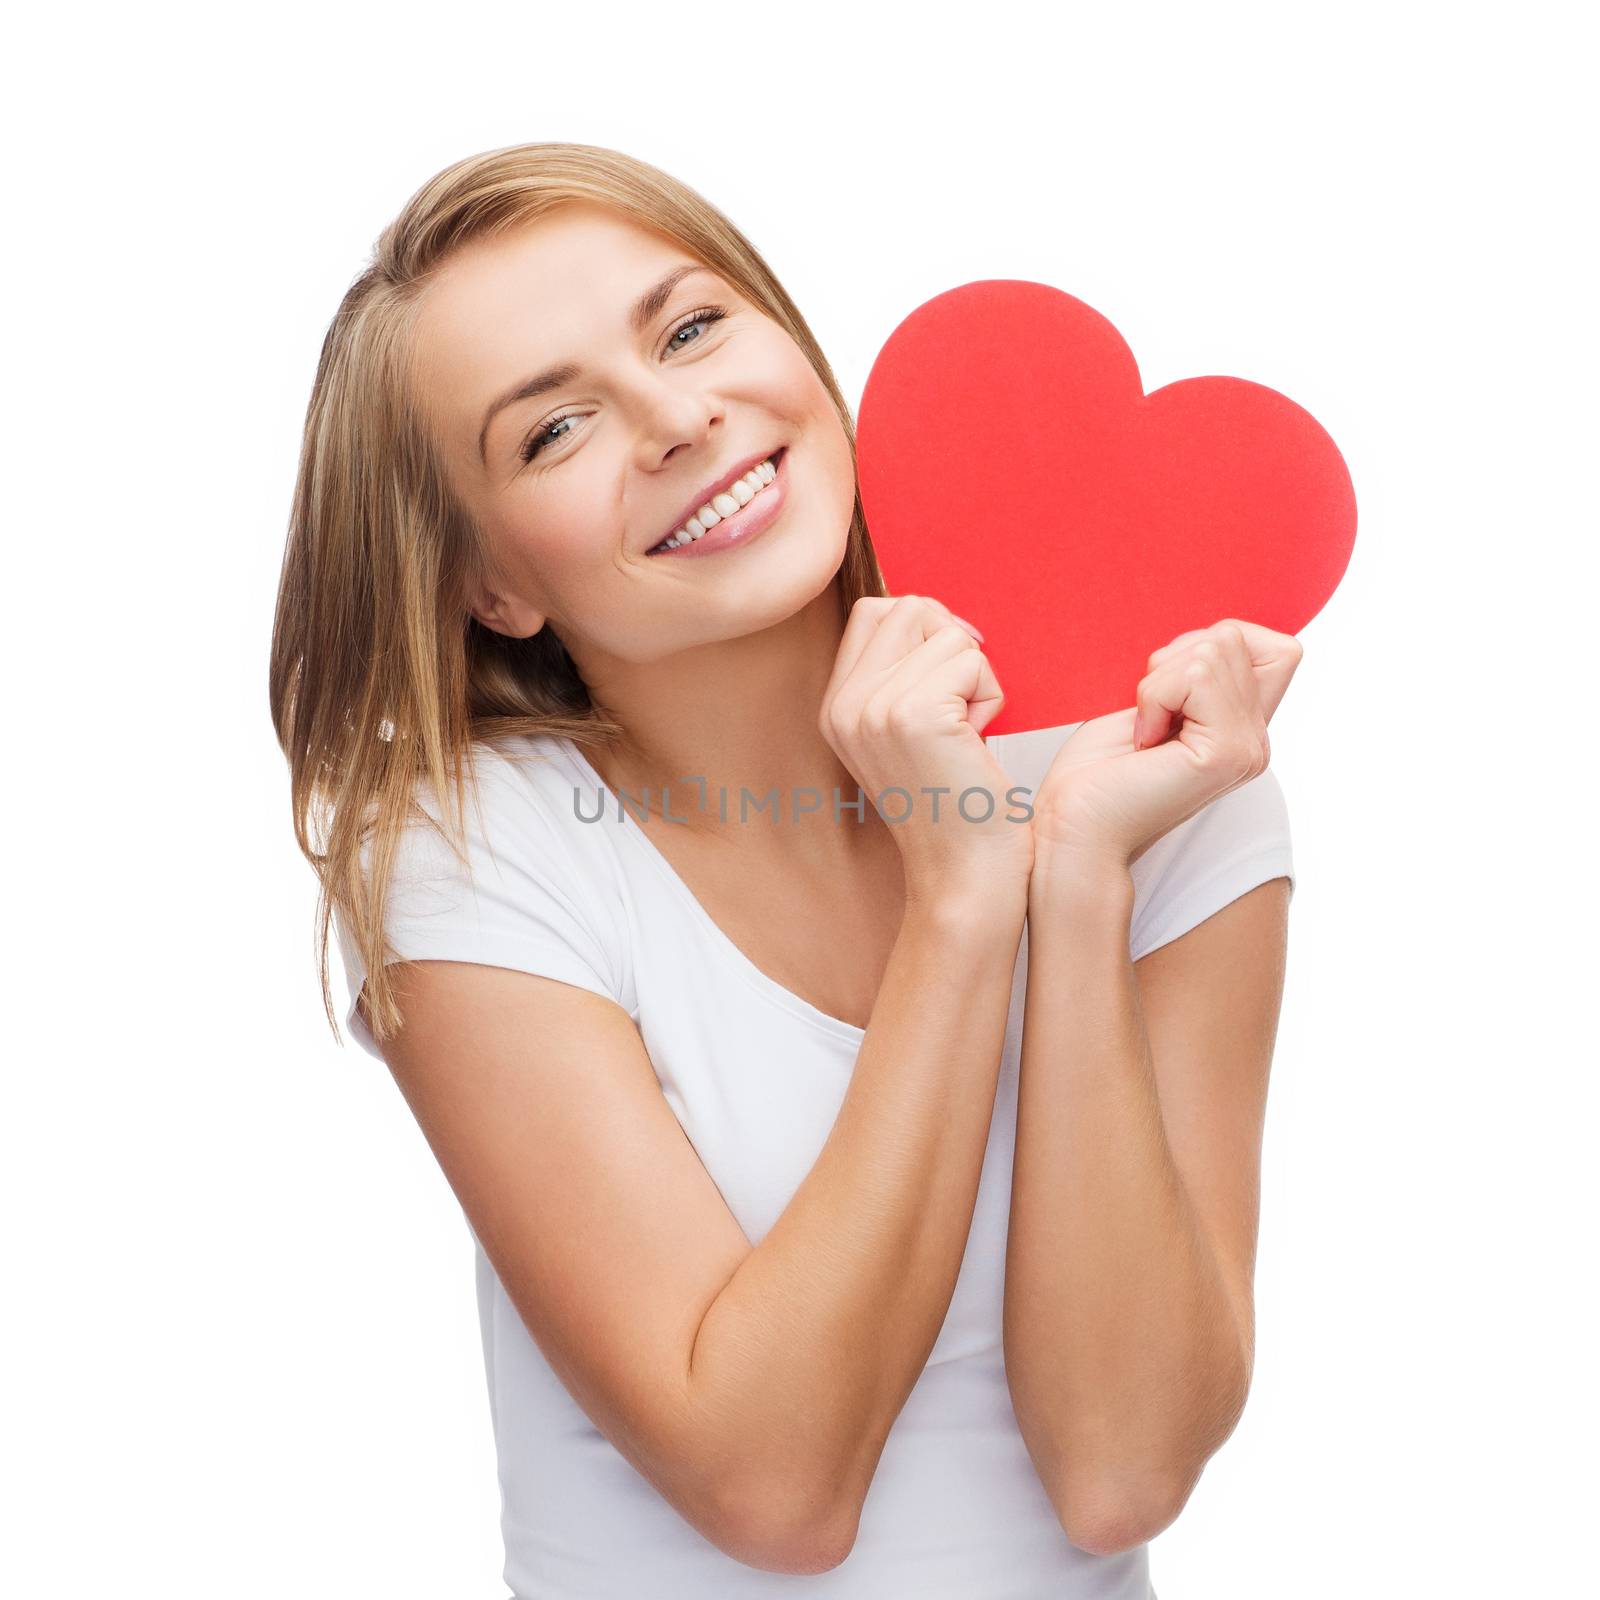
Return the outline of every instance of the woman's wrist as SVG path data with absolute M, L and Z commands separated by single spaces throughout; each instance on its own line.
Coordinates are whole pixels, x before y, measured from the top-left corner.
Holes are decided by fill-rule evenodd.
M 1086 901 L 1103 907 L 1126 907 L 1131 913 L 1134 886 L 1130 863 L 1119 851 L 1097 848 L 1059 845 L 1043 839 L 1037 841 L 1029 887 L 1030 905 L 1043 901 Z
M 939 881 L 906 880 L 905 913 L 919 915 L 936 922 L 943 921 L 955 929 L 987 927 L 1003 930 L 1020 923 L 1025 914 L 1031 891 L 1026 877 L 995 873 L 985 880 L 948 879 Z

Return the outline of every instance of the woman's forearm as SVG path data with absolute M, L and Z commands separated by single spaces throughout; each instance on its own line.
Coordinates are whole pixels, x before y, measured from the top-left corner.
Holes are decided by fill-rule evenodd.
M 1026 999 L 1004 1311 L 1006 1369 L 1020 1429 L 1066 1530 L 1090 1548 L 1122 1549 L 1151 1536 L 1176 1515 L 1200 1471 L 1237 1422 L 1249 1378 L 1244 1344 L 1216 1258 L 1200 1228 L 1169 1147 L 1128 944 L 1134 890 L 1125 865 L 1044 856 L 1035 866 L 1028 913 L 1030 983 Z
M 710 1306 L 693 1345 L 689 1391 L 709 1448 L 722 1454 L 731 1515 L 746 1527 L 834 1530 L 848 1543 L 889 1432 L 924 1367 L 948 1311 L 968 1239 L 990 1126 L 1026 902 L 1025 883 L 1013 892 L 979 899 L 964 895 L 908 904 L 839 1114 L 815 1163 L 781 1216 Z

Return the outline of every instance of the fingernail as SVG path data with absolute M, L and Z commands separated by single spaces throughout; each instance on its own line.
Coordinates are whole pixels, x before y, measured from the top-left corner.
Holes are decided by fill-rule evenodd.
M 952 613 L 952 618 L 962 626 L 981 643 L 984 639 L 984 635 L 974 625 L 962 618 Z

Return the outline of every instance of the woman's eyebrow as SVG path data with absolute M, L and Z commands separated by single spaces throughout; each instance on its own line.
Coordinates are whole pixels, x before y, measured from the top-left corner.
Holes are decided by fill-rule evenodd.
M 486 466 L 486 443 L 489 427 L 498 413 L 507 407 L 576 380 L 583 372 L 579 365 L 570 362 L 557 365 L 519 383 L 491 402 L 485 414 L 478 438 L 480 461 Z M 643 294 L 630 311 L 629 322 L 634 333 L 641 332 L 658 315 L 681 280 L 697 272 L 708 272 L 712 270 L 699 263 L 685 263 L 674 268 Z

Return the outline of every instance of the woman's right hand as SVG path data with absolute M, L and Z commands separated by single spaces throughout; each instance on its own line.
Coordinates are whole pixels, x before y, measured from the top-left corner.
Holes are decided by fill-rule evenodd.
M 1033 861 L 1033 828 L 1021 806 L 1006 799 L 1013 785 L 980 736 L 1004 703 L 1004 694 L 976 637 L 941 602 L 920 595 L 891 598 L 863 597 L 853 604 L 822 704 L 818 727 L 890 828 L 900 847 L 909 894 L 1026 892 Z

